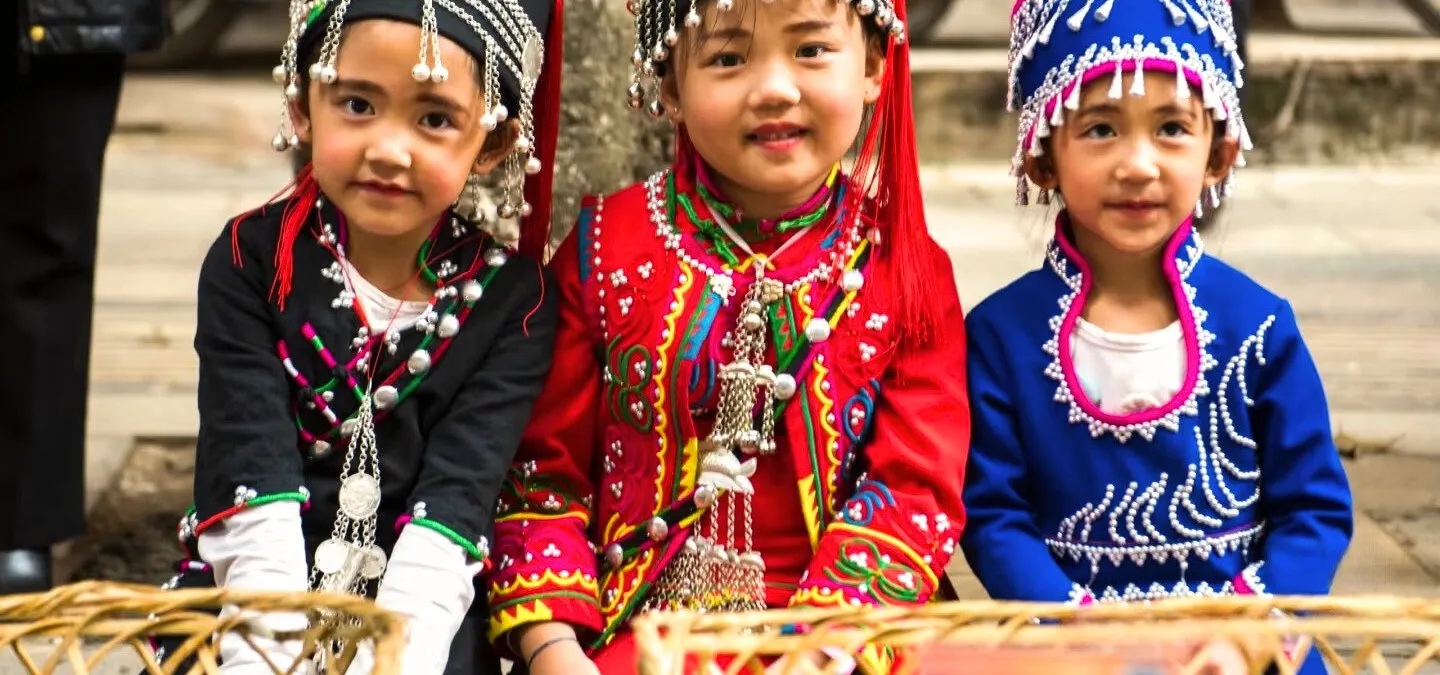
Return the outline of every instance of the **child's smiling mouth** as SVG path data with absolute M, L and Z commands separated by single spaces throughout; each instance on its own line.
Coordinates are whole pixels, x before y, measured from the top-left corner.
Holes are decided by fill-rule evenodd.
M 808 129 L 791 123 L 768 123 L 759 126 L 746 135 L 746 141 L 763 149 L 773 151 L 784 151 L 792 149 L 804 138 L 809 134 Z

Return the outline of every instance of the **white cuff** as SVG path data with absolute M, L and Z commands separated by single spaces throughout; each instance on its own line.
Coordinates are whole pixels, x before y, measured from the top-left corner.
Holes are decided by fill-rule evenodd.
M 243 509 L 201 534 L 198 541 L 199 556 L 213 567 L 217 586 L 228 589 L 303 593 L 309 590 L 305 545 L 300 514 L 300 504 L 292 501 L 281 501 Z M 265 656 L 283 673 L 303 652 L 303 645 L 297 640 L 281 642 L 252 635 L 256 648 L 252 648 L 238 634 L 226 634 L 221 637 L 220 650 L 222 675 L 272 675 L 276 671 L 266 664 Z M 271 631 L 292 631 L 306 629 L 308 619 L 302 612 L 271 612 L 253 615 L 251 622 Z M 235 615 L 240 609 L 228 604 L 222 610 L 222 616 Z M 304 664 L 299 673 L 310 673 L 309 664 Z
M 376 604 L 403 617 L 406 623 L 407 641 L 402 657 L 401 672 L 407 675 L 441 675 L 445 669 L 452 642 L 475 597 L 474 578 L 481 570 L 484 561 L 469 561 L 466 551 L 440 533 L 411 523 L 403 529 L 395 545 L 376 598 Z

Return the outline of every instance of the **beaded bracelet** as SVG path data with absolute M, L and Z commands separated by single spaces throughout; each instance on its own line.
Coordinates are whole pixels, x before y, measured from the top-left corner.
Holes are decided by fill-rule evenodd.
M 578 638 L 572 635 L 563 635 L 550 638 L 538 646 L 525 660 L 526 669 L 530 670 L 537 657 L 546 649 L 556 644 L 569 641 L 579 643 Z

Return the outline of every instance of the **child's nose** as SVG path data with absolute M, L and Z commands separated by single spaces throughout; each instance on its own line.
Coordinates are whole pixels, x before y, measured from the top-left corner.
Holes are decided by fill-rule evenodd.
M 401 133 L 379 134 L 368 146 L 365 153 L 365 160 L 371 163 L 394 168 L 407 169 L 411 166 L 412 156 L 407 139 Z
M 1123 181 L 1140 181 L 1153 180 L 1159 177 L 1159 168 L 1156 149 L 1148 140 L 1137 140 L 1131 144 L 1130 150 L 1126 154 L 1117 171 L 1117 177 Z

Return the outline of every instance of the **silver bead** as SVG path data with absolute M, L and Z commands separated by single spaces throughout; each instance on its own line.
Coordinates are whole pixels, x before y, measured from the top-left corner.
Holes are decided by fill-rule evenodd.
M 287 138 L 281 133 L 277 133 L 272 139 L 272 148 L 278 152 L 283 152 L 289 149 L 289 143 Z
M 632 65 L 639 66 L 645 62 L 645 58 L 643 52 L 638 48 L 632 52 Z M 632 86 L 638 86 L 637 84 Z
M 508 108 L 502 104 L 497 104 L 493 111 L 498 122 L 505 122 L 508 118 Z
M 730 11 L 733 7 L 733 0 L 718 0 L 716 4 L 718 11 Z
M 648 114 L 653 117 L 658 119 L 665 115 L 665 109 L 663 104 L 660 100 L 656 99 L 649 102 L 647 109 Z
M 472 279 L 465 282 L 462 288 L 462 299 L 467 303 L 473 303 L 479 300 L 483 293 L 483 287 L 479 282 Z
M 480 119 L 480 123 L 483 128 L 488 131 L 494 131 L 498 125 L 498 121 L 495 115 L 491 113 L 484 113 Z
M 398 399 L 399 391 L 393 386 L 387 385 L 379 388 L 374 392 L 373 397 L 375 406 L 380 409 L 387 409 L 394 405 Z
M 520 153 L 529 153 L 532 147 L 529 138 L 521 134 L 517 139 L 514 146 L 515 150 Z
M 522 216 L 527 217 L 531 215 L 533 211 L 533 207 L 527 202 L 522 202 L 520 210 Z
M 674 29 L 667 29 L 663 37 L 664 43 L 668 46 L 672 47 L 676 45 L 678 41 L 678 35 Z
M 430 72 L 430 80 L 437 84 L 447 82 L 449 75 L 448 69 L 442 65 L 438 65 Z
M 805 328 L 806 337 L 813 343 L 818 343 L 823 342 L 829 338 L 831 333 L 831 329 L 828 322 L 822 318 L 814 318 L 809 321 Z
M 775 395 L 782 400 L 787 400 L 793 397 L 797 391 L 797 383 L 794 377 L 788 373 L 781 373 L 776 376 L 775 381 Z
M 336 68 L 331 65 L 326 65 L 321 69 L 319 79 L 326 84 L 333 84 L 338 78 L 338 74 Z
M 414 80 L 418 82 L 424 82 L 429 80 L 431 76 L 431 70 L 428 65 L 422 63 L 418 63 L 411 69 L 411 75 Z
M 276 65 L 272 70 L 272 79 L 277 84 L 284 84 L 288 74 L 285 65 L 281 64 L 282 65 Z
M 505 219 L 515 218 L 516 213 L 516 209 L 514 205 L 508 202 L 503 202 L 497 209 L 497 214 L 500 218 Z
M 454 314 L 447 314 L 441 318 L 437 328 L 437 333 L 440 338 L 447 339 L 452 337 L 457 334 L 460 327 L 459 319 Z
M 664 539 L 668 536 L 668 525 L 664 519 L 658 516 L 651 519 L 647 525 L 647 533 L 650 538 L 655 541 L 660 541 Z
M 872 0 L 861 0 L 856 6 L 858 13 L 864 16 L 868 16 L 875 11 L 875 2 Z
M 491 267 L 500 267 L 505 265 L 508 260 L 508 254 L 503 248 L 491 248 L 485 252 L 484 257 L 486 264 Z
M 320 78 L 323 67 L 318 61 L 310 65 L 308 71 L 311 79 L 318 80 Z
M 617 567 L 624 561 L 624 549 L 618 544 L 610 544 L 605 551 L 605 561 L 612 568 Z
M 526 161 L 524 170 L 527 175 L 535 175 L 539 173 L 542 167 L 542 162 L 537 158 L 531 157 Z
M 291 83 L 285 87 L 285 96 L 291 101 L 299 99 L 300 91 L 297 84 Z
M 358 423 L 354 418 L 350 418 L 341 423 L 340 432 L 342 436 L 347 438 L 352 437 L 358 424 Z
M 312 460 L 320 460 L 330 455 L 333 448 L 331 444 L 324 440 L 317 440 L 311 445 L 309 455 Z
M 709 486 L 702 486 L 697 488 L 694 494 L 694 501 L 697 507 L 704 509 L 709 507 L 714 504 L 716 497 L 716 492 L 714 488 Z
M 418 349 L 407 359 L 407 370 L 413 375 L 419 375 L 429 370 L 432 360 L 430 353 L 424 349 Z
M 758 330 L 763 326 L 764 322 L 761 316 L 756 313 L 747 313 L 743 318 L 743 323 L 745 328 L 752 331 Z
M 652 49 L 651 56 L 653 61 L 664 61 L 668 55 L 665 48 L 658 45 Z
M 863 287 L 865 279 L 862 273 L 857 270 L 849 270 L 843 275 L 842 282 L 842 287 L 848 292 L 854 292 L 859 290 Z

